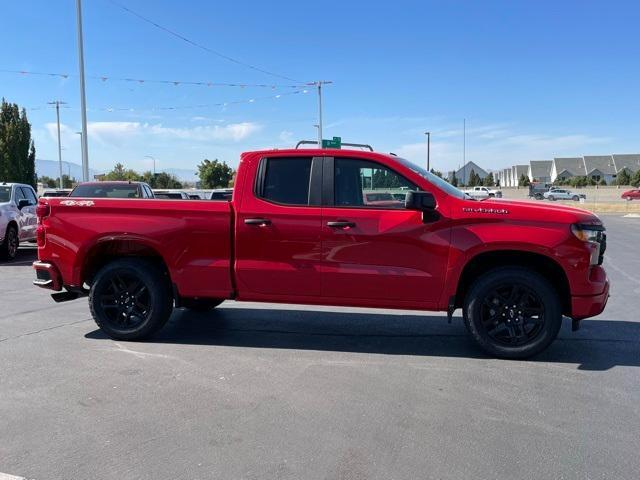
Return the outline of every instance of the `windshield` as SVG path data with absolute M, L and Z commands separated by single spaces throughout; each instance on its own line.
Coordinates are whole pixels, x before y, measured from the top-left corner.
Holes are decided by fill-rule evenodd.
M 10 200 L 11 194 L 11 187 L 9 186 L 0 186 L 0 203 L 7 202 L 11 201 Z
M 450 195 L 460 199 L 473 199 L 471 197 L 443 179 L 421 167 L 401 157 L 394 157 L 398 162 L 410 169 L 427 180 L 432 184 L 444 191 Z
M 140 198 L 137 184 L 106 184 L 86 184 L 77 186 L 71 193 L 69 197 L 107 198 Z

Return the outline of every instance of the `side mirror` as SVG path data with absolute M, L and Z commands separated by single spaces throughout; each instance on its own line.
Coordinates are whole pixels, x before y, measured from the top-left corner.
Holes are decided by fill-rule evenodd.
M 418 191 L 409 191 L 405 197 L 405 207 L 406 209 L 422 211 L 433 211 L 436 207 L 436 202 L 435 198 L 432 194 L 428 192 Z
M 30 201 L 27 199 L 20 199 L 19 198 L 17 207 L 21 210 L 22 209 L 25 207 L 30 206 Z

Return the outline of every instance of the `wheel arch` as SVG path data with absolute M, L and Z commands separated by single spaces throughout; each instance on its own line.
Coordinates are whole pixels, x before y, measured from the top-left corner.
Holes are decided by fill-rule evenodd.
M 100 269 L 109 263 L 120 258 L 130 257 L 143 258 L 157 265 L 167 276 L 171 282 L 170 271 L 165 260 L 157 248 L 149 242 L 142 239 L 134 238 L 106 238 L 96 242 L 82 255 L 83 261 L 79 268 L 79 277 L 81 284 L 85 284 L 91 285 L 95 276 Z
M 548 280 L 558 293 L 562 307 L 562 314 L 571 315 L 571 297 L 569 281 L 565 271 L 558 262 L 546 255 L 534 252 L 515 250 L 495 250 L 477 254 L 466 263 L 459 278 L 455 296 L 455 307 L 462 307 L 466 295 L 474 280 L 479 276 L 496 268 L 511 266 L 527 268 L 538 273 Z

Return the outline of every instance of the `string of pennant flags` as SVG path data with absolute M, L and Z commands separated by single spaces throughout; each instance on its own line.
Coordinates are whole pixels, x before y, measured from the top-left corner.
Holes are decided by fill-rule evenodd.
M 302 84 L 275 84 L 253 83 L 234 83 L 211 81 L 200 81 L 168 80 L 148 79 L 125 77 L 118 77 L 103 75 L 89 75 L 85 77 L 103 82 L 113 81 L 133 83 L 141 85 L 146 84 L 161 84 L 177 86 L 186 85 L 192 86 L 211 87 L 263 88 L 276 89 L 299 89 L 306 86 L 313 86 L 317 82 L 310 82 Z M 66 79 L 73 77 L 78 77 L 78 75 L 66 73 L 19 70 L 0 69 L 1 73 L 19 74 L 25 76 L 45 76 Z
M 169 106 L 147 107 L 138 108 L 128 107 L 110 107 L 86 108 L 90 112 L 147 112 L 197 109 L 220 107 L 225 107 L 234 105 L 255 103 L 256 101 L 260 101 L 272 99 L 278 99 L 284 96 L 288 96 L 308 93 L 307 88 L 294 91 L 247 99 L 222 102 L 204 104 Z M 27 108 L 27 110 L 42 110 L 54 107 L 48 106 L 36 106 Z M 74 109 L 66 105 L 59 107 L 62 108 Z

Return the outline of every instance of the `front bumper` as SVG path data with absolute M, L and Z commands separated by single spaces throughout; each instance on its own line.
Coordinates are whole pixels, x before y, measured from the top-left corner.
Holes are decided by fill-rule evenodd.
M 39 287 L 56 291 L 62 291 L 62 278 L 56 267 L 51 263 L 39 261 L 32 262 L 35 270 L 37 279 L 33 281 L 33 284 Z
M 571 309 L 572 313 L 571 317 L 575 320 L 579 320 L 598 315 L 603 311 L 607 303 L 610 293 L 610 285 L 608 279 L 605 278 L 603 292 L 598 294 L 586 296 L 571 296 Z

